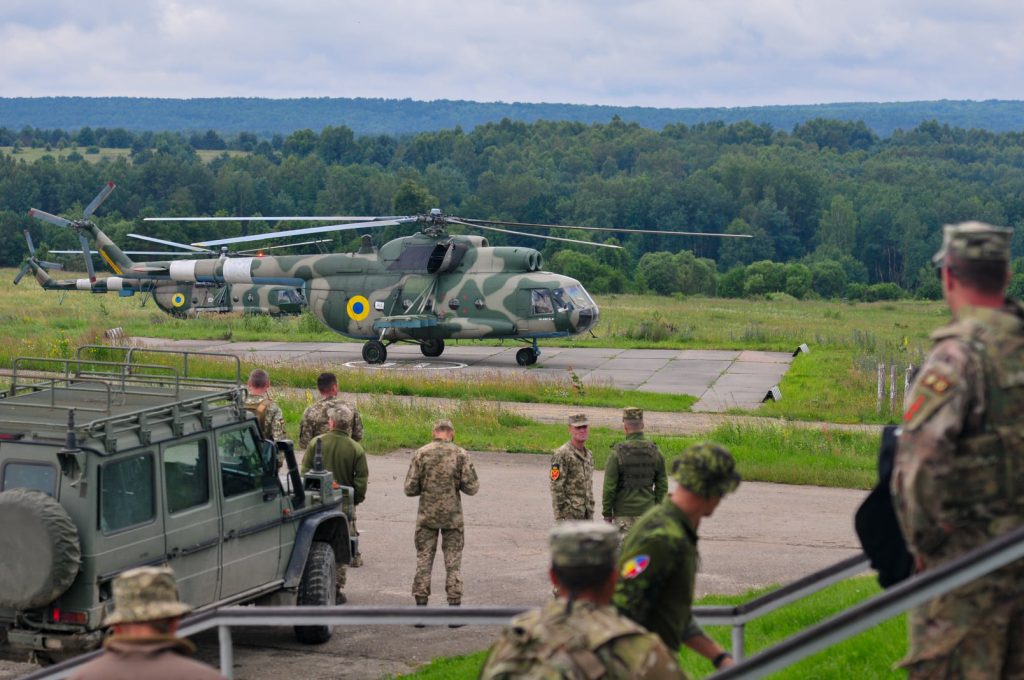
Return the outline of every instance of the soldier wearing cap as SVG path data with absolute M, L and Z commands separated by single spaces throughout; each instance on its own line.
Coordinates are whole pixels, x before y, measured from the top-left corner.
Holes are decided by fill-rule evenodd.
M 569 416 L 568 421 L 569 441 L 554 451 L 552 455 L 549 475 L 554 515 L 555 520 L 588 520 L 594 518 L 593 477 L 593 461 L 592 452 L 586 445 L 589 434 L 589 424 L 586 414 L 578 413 Z
M 910 392 L 899 438 L 891 487 L 897 516 L 918 571 L 930 570 L 1024 524 L 1024 341 L 1024 307 L 1004 296 L 1011 276 L 1009 271 L 1011 229 L 973 222 L 945 226 L 943 245 L 934 258 L 953 321 L 932 334 L 933 346 L 920 369 Z M 908 619 L 910 649 L 902 664 L 913 678 L 963 677 L 1024 678 L 1024 562 L 1017 562 L 912 610 Z
M 118 576 L 112 584 L 114 610 L 105 617 L 104 624 L 112 626 L 113 634 L 105 640 L 103 653 L 96 659 L 82 666 L 71 676 L 72 680 L 125 680 L 139 678 L 150 680 L 177 680 L 183 678 L 202 680 L 223 679 L 221 675 L 210 667 L 188 658 L 196 650 L 190 641 L 175 637 L 180 617 L 192 611 L 190 607 L 179 600 L 173 573 L 169 568 L 144 567 L 127 571 Z
M 460 606 L 463 594 L 463 583 L 461 575 L 461 562 L 464 545 L 464 524 L 460 494 L 473 495 L 479 491 L 479 483 L 475 469 L 466 451 L 454 443 L 454 429 L 450 420 L 444 419 L 435 422 L 432 433 L 433 441 L 418 449 L 412 457 L 403 489 L 407 496 L 419 496 L 415 535 L 417 563 L 412 592 L 417 605 L 426 606 L 431 590 L 431 574 L 438 541 L 440 535 L 446 571 L 446 593 L 449 606 Z
M 664 459 L 657 445 L 644 437 L 643 409 L 630 407 L 623 410 L 623 428 L 627 438 L 613 446 L 614 452 L 607 461 L 604 478 L 602 505 L 602 515 L 606 521 L 616 523 L 623 533 L 629 530 L 638 517 L 662 501 L 667 493 L 667 479 Z
M 566 521 L 555 526 L 550 533 L 551 560 L 550 577 L 560 598 L 516 618 L 504 631 L 489 653 L 479 677 L 485 680 L 499 680 L 527 677 L 568 677 L 618 679 L 675 679 L 684 677 L 672 654 L 656 636 L 617 612 L 610 604 L 617 576 L 616 563 L 618 532 L 614 527 L 595 522 Z
M 613 602 L 619 611 L 662 638 L 669 649 L 676 650 L 683 644 L 710 660 L 717 670 L 733 664 L 731 655 L 703 632 L 692 616 L 695 580 L 699 560 L 697 546 L 699 524 L 703 518 L 711 516 L 724 496 L 734 491 L 741 481 L 733 458 L 726 448 L 714 443 L 701 443 L 690 447 L 672 463 L 672 478 L 677 484 L 667 500 L 641 517 L 624 540 L 619 561 L 620 576 Z
M 354 489 L 354 505 L 358 506 L 365 499 L 368 483 L 368 471 L 366 455 L 361 445 L 350 438 L 350 429 L 352 421 L 352 411 L 346 404 L 338 402 L 328 411 L 329 431 L 312 439 L 305 452 L 301 465 L 302 473 L 308 471 L 313 465 L 317 441 L 321 442 L 321 446 L 324 468 L 330 471 L 338 484 L 350 486 Z M 336 602 L 342 604 L 348 601 L 343 591 L 347 581 L 347 570 L 345 564 L 338 564 L 336 571 Z M 353 508 L 350 531 L 357 533 L 355 529 L 355 509 Z

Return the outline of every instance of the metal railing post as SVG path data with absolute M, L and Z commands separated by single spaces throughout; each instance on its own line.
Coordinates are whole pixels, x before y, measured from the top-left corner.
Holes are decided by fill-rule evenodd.
M 225 676 L 228 680 L 233 680 L 233 648 L 231 630 L 229 625 L 220 625 L 218 628 L 219 652 L 221 674 Z
M 735 661 L 739 662 L 744 658 L 745 636 L 745 623 L 740 622 L 733 625 L 732 630 L 732 648 L 731 652 Z

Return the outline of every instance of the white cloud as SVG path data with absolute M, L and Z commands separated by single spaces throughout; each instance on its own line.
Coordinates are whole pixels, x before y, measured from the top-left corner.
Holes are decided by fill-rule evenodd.
M 405 0 L 350 1 L 285 0 L 154 0 L 84 3 L 67 0 L 6 0 L 0 30 L 5 59 L 0 60 L 0 93 L 4 96 L 92 95 L 187 97 L 232 96 L 356 96 L 396 98 L 537 101 L 662 106 L 722 106 L 839 101 L 882 101 L 947 98 L 1020 98 L 1024 31 L 1024 5 L 986 0 L 964 3 L 959 0 L 863 0 L 855 4 L 836 0 L 640 0 L 633 2 L 570 0 Z

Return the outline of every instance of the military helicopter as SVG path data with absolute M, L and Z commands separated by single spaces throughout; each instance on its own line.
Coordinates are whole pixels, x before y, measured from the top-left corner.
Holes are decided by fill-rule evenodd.
M 328 328 L 348 337 L 363 339 L 362 358 L 369 364 L 385 363 L 388 346 L 397 342 L 418 344 L 424 357 L 440 357 L 448 339 L 508 339 L 528 343 L 515 354 L 518 365 L 534 365 L 540 354 L 539 339 L 576 335 L 592 329 L 599 320 L 599 308 L 579 280 L 542 270 L 542 255 L 534 249 L 510 246 L 492 247 L 484 236 L 447 233 L 449 225 L 604 247 L 619 246 L 518 231 L 507 227 L 575 229 L 604 232 L 743 237 L 739 235 L 535 224 L 461 218 L 433 209 L 427 214 L 381 217 L 279 218 L 145 218 L 150 221 L 348 220 L 344 223 L 191 243 L 199 248 L 345 230 L 414 224 L 420 227 L 419 233 L 394 239 L 377 249 L 367 233 L 358 252 L 300 256 L 240 257 L 134 265 L 110 244 L 106 252 L 126 273 L 167 278 L 175 281 L 302 286 L 312 311 Z
M 175 316 L 189 316 L 204 312 L 242 312 L 252 314 L 268 314 L 274 316 L 300 313 L 307 305 L 302 287 L 204 282 L 184 282 L 144 276 L 122 277 L 123 269 L 104 252 L 103 243 L 114 244 L 88 219 L 117 186 L 109 181 L 77 220 L 70 220 L 36 209 L 29 210 L 30 216 L 61 227 L 74 229 L 78 233 L 89 279 L 54 279 L 48 274 L 48 270 L 63 269 L 61 264 L 39 260 L 29 231 L 24 232 L 30 255 L 13 281 L 16 286 L 29 271 L 43 289 L 50 290 L 102 293 L 115 292 L 122 298 L 140 293 L 150 296 L 161 310 Z M 123 251 L 124 255 L 138 255 L 176 257 L 199 254 L 216 255 L 215 251 L 138 235 L 130 235 L 141 239 L 187 250 L 187 253 L 160 251 Z M 97 279 L 92 258 L 97 253 L 117 275 Z M 88 235 L 96 239 L 100 250 L 89 250 Z M 52 255 L 76 254 L 80 251 L 51 250 Z

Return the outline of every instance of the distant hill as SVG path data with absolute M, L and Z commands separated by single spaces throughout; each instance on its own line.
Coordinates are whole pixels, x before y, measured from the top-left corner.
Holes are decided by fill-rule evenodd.
M 28 126 L 43 129 L 77 130 L 83 127 L 123 128 L 135 131 L 216 131 L 223 134 L 250 132 L 263 135 L 288 134 L 304 127 L 318 131 L 327 126 L 346 125 L 360 135 L 384 134 L 399 135 L 461 127 L 467 131 L 479 125 L 507 118 L 520 121 L 565 120 L 587 123 L 607 122 L 615 116 L 658 131 L 668 124 L 719 121 L 730 123 L 746 120 L 788 131 L 796 124 L 815 118 L 863 121 L 879 135 L 890 136 L 895 129 L 911 129 L 923 121 L 934 120 L 951 126 L 1000 132 L 1024 130 L 1024 100 L 948 100 L 888 103 L 845 103 L 724 108 L 656 108 L 534 103 L 485 103 L 456 100 L 417 101 L 409 99 L 317 98 L 287 99 L 241 98 L 171 99 L 116 97 L 49 97 L 45 98 L 0 98 L 0 126 L 15 130 Z

